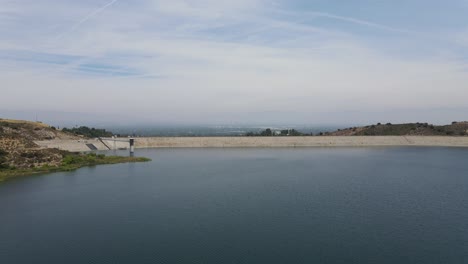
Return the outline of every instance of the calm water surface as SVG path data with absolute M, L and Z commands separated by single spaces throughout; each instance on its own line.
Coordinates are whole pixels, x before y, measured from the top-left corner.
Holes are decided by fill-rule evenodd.
M 308 148 L 302 149 L 184 149 L 138 150 L 138 155 L 151 157 L 154 161 L 143 164 L 123 164 L 81 169 L 75 172 L 23 178 L 0 184 L 0 263 L 10 264 L 35 263 L 307 263 L 468 263 L 468 149 L 446 148 Z

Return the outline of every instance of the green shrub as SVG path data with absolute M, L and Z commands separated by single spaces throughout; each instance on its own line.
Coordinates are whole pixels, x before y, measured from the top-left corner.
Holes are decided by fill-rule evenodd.
M 97 155 L 96 153 L 88 153 L 90 154 L 82 155 L 80 154 L 68 155 L 63 158 L 62 163 L 64 165 L 93 165 L 97 164 L 99 160 L 102 160 L 106 158 L 106 156 L 102 154 Z
M 66 165 L 74 164 L 76 161 L 75 156 L 71 155 L 67 155 L 69 156 L 65 156 L 62 161 L 63 164 Z

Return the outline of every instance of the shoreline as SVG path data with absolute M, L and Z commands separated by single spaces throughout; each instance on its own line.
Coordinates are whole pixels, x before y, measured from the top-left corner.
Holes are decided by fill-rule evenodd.
M 468 137 L 464 136 L 308 136 L 304 137 L 139 137 L 135 138 L 135 146 L 137 149 L 152 148 L 253 148 L 257 147 L 266 148 L 291 147 L 380 147 L 403 146 L 440 147 L 468 147 Z M 87 140 L 59 140 L 37 141 L 35 143 L 44 148 L 57 148 L 74 152 L 91 151 L 86 145 L 93 144 L 99 150 L 109 150 L 106 146 L 100 142 L 93 139 Z M 107 141 L 107 145 L 119 148 L 128 148 L 127 143 L 118 142 L 113 146 L 113 142 Z
M 20 177 L 29 176 L 50 174 L 60 172 L 68 172 L 77 170 L 81 168 L 88 167 L 107 165 L 111 165 L 125 163 L 130 163 L 147 162 L 151 160 L 143 157 L 135 157 L 113 156 L 96 156 L 96 154 L 89 154 L 83 157 L 77 156 L 68 156 L 69 160 L 58 166 L 46 166 L 33 168 L 19 169 L 8 169 L 0 170 L 0 184 L 5 181 Z

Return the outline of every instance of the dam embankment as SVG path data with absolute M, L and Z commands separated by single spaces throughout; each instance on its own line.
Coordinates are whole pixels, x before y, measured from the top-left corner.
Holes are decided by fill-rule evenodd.
M 468 147 L 468 137 L 434 136 L 315 136 L 311 137 L 143 137 L 135 138 L 135 148 L 229 148 L 234 147 L 238 148 L 259 147 L 263 148 L 272 147 L 367 147 L 390 146 L 423 146 L 446 147 Z M 105 150 L 109 149 L 103 143 L 98 140 L 91 139 L 89 140 L 58 140 L 36 141 L 39 146 L 46 148 L 57 148 L 70 151 L 90 151 L 90 143 L 98 150 Z M 103 141 L 109 146 L 113 146 L 117 148 L 128 148 L 128 143 L 122 142 Z

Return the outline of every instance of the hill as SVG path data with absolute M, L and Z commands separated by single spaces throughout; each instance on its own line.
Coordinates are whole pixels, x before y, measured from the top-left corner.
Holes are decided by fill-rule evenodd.
M 72 133 L 64 132 L 58 130 L 54 127 L 43 123 L 38 122 L 24 121 L 20 120 L 2 119 L 0 117 L 0 137 L 4 137 L 13 138 L 23 139 L 31 141 L 36 140 L 66 139 L 78 139 L 78 137 Z
M 63 157 L 63 152 L 53 149 L 40 149 L 34 142 L 34 140 L 67 139 L 75 139 L 77 136 L 59 131 L 45 124 L 41 123 L 27 121 L 3 119 L 0 119 L 0 149 L 2 152 L 3 162 L 0 166 L 4 167 L 24 169 L 28 168 L 41 167 L 45 165 L 54 166 L 59 165 Z
M 17 176 L 57 171 L 70 170 L 85 166 L 103 164 L 111 164 L 125 162 L 129 162 L 146 161 L 147 159 L 131 157 L 110 157 L 102 155 L 73 153 L 52 148 L 42 148 L 33 142 L 35 141 L 61 139 L 66 140 L 80 139 L 83 138 L 71 133 L 57 130 L 55 128 L 43 123 L 18 120 L 0 119 L 0 181 Z
M 454 122 L 450 125 L 446 125 L 438 126 L 425 123 L 390 124 L 392 123 L 383 124 L 379 124 L 361 127 L 355 127 L 337 130 L 338 131 L 324 133 L 324 135 L 331 136 L 411 136 L 468 136 L 468 122 Z

